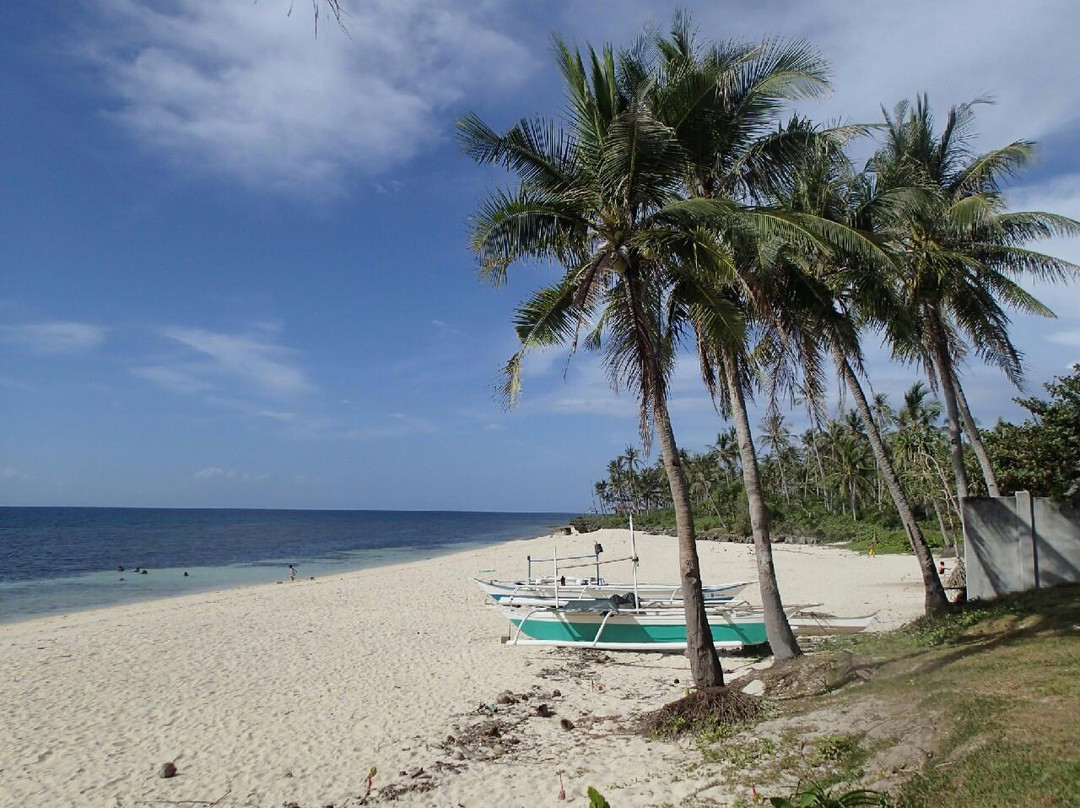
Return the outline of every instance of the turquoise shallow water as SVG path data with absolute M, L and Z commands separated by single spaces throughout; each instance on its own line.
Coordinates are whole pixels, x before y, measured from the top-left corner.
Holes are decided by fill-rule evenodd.
M 290 563 L 296 566 L 299 579 L 423 558 L 468 547 L 542 535 L 571 518 L 569 514 L 512 514 L 447 512 L 305 511 L 43 508 L 0 508 L 0 623 L 159 598 L 288 580 Z M 136 566 L 148 568 L 147 575 L 134 572 Z

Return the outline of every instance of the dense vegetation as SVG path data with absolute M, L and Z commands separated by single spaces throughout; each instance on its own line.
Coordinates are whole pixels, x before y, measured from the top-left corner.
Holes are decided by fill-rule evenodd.
M 794 435 L 783 413 L 772 412 L 759 427 L 765 449 L 760 466 L 766 497 L 777 531 L 829 541 L 849 541 L 859 549 L 875 544 L 879 551 L 910 551 L 910 546 L 884 490 L 879 468 L 874 464 L 866 434 L 856 413 L 851 410 Z M 1036 496 L 1074 498 L 1080 488 L 1080 368 L 1045 385 L 1049 400 L 1033 397 L 1017 399 L 1033 416 L 1020 425 L 1002 421 L 982 433 L 1003 494 L 1025 489 Z M 920 381 L 909 389 L 896 409 L 882 393 L 873 398 L 874 416 L 901 481 L 933 546 L 952 547 L 959 539 L 959 513 L 950 474 L 947 437 L 941 422 L 941 405 Z M 682 452 L 700 533 L 749 535 L 750 527 L 733 430 L 719 433 L 716 442 L 700 453 Z M 670 530 L 674 522 L 660 464 L 645 465 L 638 449 L 629 445 L 623 454 L 608 463 L 606 478 L 594 484 L 594 512 L 607 517 L 596 524 L 625 526 L 625 514 L 633 512 L 638 526 Z M 965 459 L 974 480 L 971 495 L 986 495 L 973 452 L 968 452 Z

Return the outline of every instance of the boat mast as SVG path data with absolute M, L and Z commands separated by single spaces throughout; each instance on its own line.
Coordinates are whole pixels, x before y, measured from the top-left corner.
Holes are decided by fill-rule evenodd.
M 633 571 L 632 575 L 635 604 L 635 608 L 640 608 L 640 603 L 638 595 L 638 557 L 636 551 L 636 546 L 632 511 L 629 515 L 630 535 L 632 566 Z
M 553 575 L 555 594 L 555 605 L 557 609 L 559 606 L 559 577 L 558 564 L 557 547 L 553 547 Z

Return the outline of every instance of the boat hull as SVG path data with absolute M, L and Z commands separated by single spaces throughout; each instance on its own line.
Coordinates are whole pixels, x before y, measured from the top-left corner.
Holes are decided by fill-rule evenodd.
M 608 650 L 681 651 L 686 649 L 686 625 L 681 610 L 639 610 L 616 613 L 606 612 L 567 612 L 557 609 L 534 609 L 496 606 L 510 622 L 511 632 L 508 644 L 598 648 Z M 715 647 L 719 649 L 733 649 L 766 643 L 765 625 L 760 615 L 753 613 L 718 612 L 707 614 Z

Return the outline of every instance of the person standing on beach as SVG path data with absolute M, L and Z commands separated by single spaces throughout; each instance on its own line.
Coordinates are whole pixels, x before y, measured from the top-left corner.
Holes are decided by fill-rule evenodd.
M 290 572 L 290 581 L 295 581 L 296 573 L 296 569 L 294 565 L 290 564 L 289 566 Z

